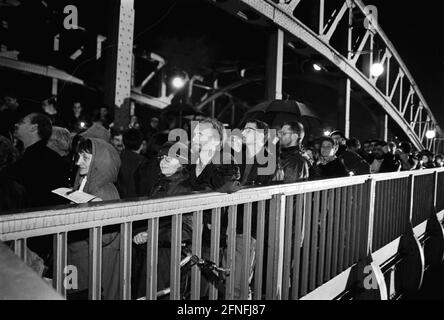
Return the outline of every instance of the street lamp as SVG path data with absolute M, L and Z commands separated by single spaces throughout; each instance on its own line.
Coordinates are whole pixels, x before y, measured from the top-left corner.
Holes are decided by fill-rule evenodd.
M 434 130 L 427 130 L 425 136 L 426 134 L 426 138 L 429 139 L 434 139 L 436 136 L 436 131 Z
M 180 76 L 174 76 L 171 81 L 172 87 L 178 90 L 183 88 L 185 86 L 186 82 L 185 78 L 184 78 Z
M 319 64 L 315 63 L 313 63 L 313 69 L 318 72 L 322 70 L 322 68 Z
M 384 67 L 383 66 L 380 62 L 376 62 L 371 65 L 370 70 L 371 75 L 375 77 L 379 77 L 384 71 Z

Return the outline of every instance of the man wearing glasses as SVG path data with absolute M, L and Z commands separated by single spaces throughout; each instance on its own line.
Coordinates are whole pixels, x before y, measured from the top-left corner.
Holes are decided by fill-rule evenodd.
M 300 123 L 295 121 L 293 122 L 285 123 L 278 132 L 278 135 L 280 143 L 280 155 L 278 165 L 278 170 L 275 177 L 275 180 L 287 183 L 295 182 L 305 180 L 309 177 L 309 162 L 302 156 L 301 143 L 304 137 L 304 126 Z

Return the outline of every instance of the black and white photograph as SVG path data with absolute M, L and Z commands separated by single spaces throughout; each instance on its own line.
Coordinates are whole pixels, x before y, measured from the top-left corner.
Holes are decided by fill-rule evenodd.
M 327 0 L 0 0 L 0 300 L 128 300 L 175 318 L 272 317 L 305 300 L 444 300 L 444 43 L 440 1 Z

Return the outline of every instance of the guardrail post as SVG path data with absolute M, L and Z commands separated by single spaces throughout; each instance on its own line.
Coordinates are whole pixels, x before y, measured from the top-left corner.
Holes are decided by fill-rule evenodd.
M 362 257 L 361 258 L 358 264 L 358 275 L 357 275 L 359 283 L 358 287 L 361 289 L 355 296 L 356 299 L 369 300 L 387 300 L 387 290 L 384 277 L 380 268 L 377 264 L 373 262 L 372 253 L 373 238 L 376 197 L 376 181 L 371 178 L 365 182 L 368 200 L 367 201 L 368 206 L 367 227 L 366 239 L 363 240 L 366 241 L 366 256 Z
M 437 200 L 438 178 L 438 173 L 436 170 L 433 174 L 434 180 L 434 194 L 433 207 L 434 209 L 430 217 L 427 222 L 426 229 L 426 233 L 429 238 L 427 240 L 424 245 L 424 249 L 425 263 L 433 269 L 438 266 L 443 262 L 444 258 L 444 231 L 443 227 L 439 221 L 437 215 Z
M 397 266 L 395 272 L 395 277 L 396 281 L 395 286 L 398 287 L 406 293 L 413 292 L 419 289 L 423 280 L 425 262 L 423 250 L 413 231 L 413 224 L 414 192 L 414 176 L 412 173 L 409 177 L 409 219 L 410 223 L 405 232 L 401 237 L 398 252 L 402 258 L 401 262 Z
M 274 195 L 271 201 L 270 212 L 270 228 L 269 239 L 269 247 L 267 267 L 267 272 L 269 276 L 267 278 L 267 299 L 274 299 L 278 300 L 282 299 L 283 272 L 284 250 L 285 207 L 286 197 L 282 194 L 277 195 Z

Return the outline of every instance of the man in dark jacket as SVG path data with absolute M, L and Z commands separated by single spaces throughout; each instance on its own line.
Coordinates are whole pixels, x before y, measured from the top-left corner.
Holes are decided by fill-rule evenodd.
M 27 195 L 29 208 L 35 208 L 45 206 L 50 206 L 67 203 L 67 200 L 50 192 L 58 187 L 65 187 L 68 185 L 69 165 L 54 151 L 47 147 L 47 142 L 52 133 L 52 125 L 48 117 L 39 113 L 31 113 L 20 120 L 16 125 L 15 135 L 17 139 L 21 140 L 24 146 L 25 151 L 21 159 L 4 171 L 10 178 L 22 185 L 25 189 Z M 52 236 L 33 238 L 28 241 L 29 247 L 40 256 L 45 259 L 47 265 L 52 245 Z
M 379 141 L 375 143 L 374 152 L 375 156 L 373 161 L 370 166 L 371 173 L 380 173 L 395 172 L 400 170 L 401 166 L 399 159 L 393 154 L 389 152 L 387 142 L 383 141 Z
M 278 133 L 280 144 L 280 155 L 278 165 L 278 171 L 276 174 L 276 181 L 283 181 L 286 183 L 301 181 L 307 179 L 309 175 L 309 162 L 302 154 L 300 144 L 304 137 L 304 128 L 302 124 L 298 122 L 292 122 L 288 123 L 285 123 Z
M 347 149 L 343 152 L 339 158 L 342 160 L 350 175 L 355 175 L 370 174 L 370 166 L 357 152 L 360 148 L 360 144 L 359 140 L 355 138 L 350 138 L 346 143 Z
M 137 129 L 128 129 L 123 134 L 123 143 L 125 147 L 120 156 L 121 160 L 121 165 L 118 177 L 117 185 L 121 199 L 127 198 L 147 196 L 150 192 L 149 187 L 149 174 L 146 169 L 148 160 L 140 154 L 142 148 L 143 134 Z
M 20 120 L 16 125 L 15 137 L 23 143 L 25 150 L 22 158 L 20 159 L 6 171 L 9 176 L 25 187 L 28 196 L 29 206 L 33 208 L 37 207 L 54 205 L 66 203 L 65 199 L 50 192 L 58 187 L 64 187 L 68 185 L 68 174 L 69 170 L 68 165 L 57 153 L 46 146 L 48 140 L 52 133 L 52 125 L 49 119 L 45 115 L 37 113 L 31 113 Z

